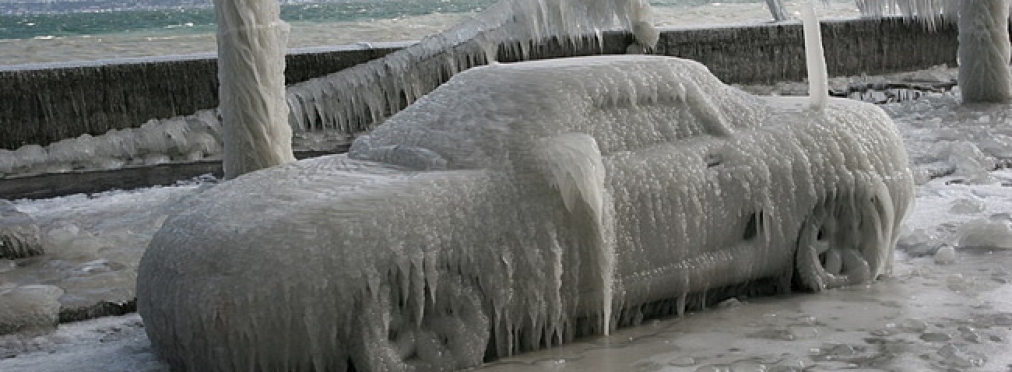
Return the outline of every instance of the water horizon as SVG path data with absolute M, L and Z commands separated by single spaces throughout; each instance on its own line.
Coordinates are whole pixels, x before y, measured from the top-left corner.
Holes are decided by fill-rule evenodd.
M 145 0 L 137 2 L 121 0 L 6 0 L 0 4 L 0 66 L 5 66 L 145 57 L 213 53 L 216 49 L 215 38 L 216 26 L 214 10 L 209 0 Z M 281 0 L 281 18 L 293 26 L 288 45 L 290 49 L 368 43 L 414 41 L 439 32 L 488 8 L 498 0 L 343 0 L 322 2 L 314 0 Z M 705 0 L 652 0 L 656 23 L 659 27 L 759 22 L 771 22 L 764 0 L 734 0 L 717 2 Z M 833 0 L 831 6 L 823 7 L 823 15 L 829 17 L 845 17 L 858 15 L 853 1 Z M 803 0 L 787 0 L 788 9 L 795 11 Z

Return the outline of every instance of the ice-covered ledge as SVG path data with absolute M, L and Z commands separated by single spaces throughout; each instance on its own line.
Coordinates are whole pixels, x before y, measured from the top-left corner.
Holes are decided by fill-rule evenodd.
M 217 82 L 214 56 L 210 54 L 91 62 L 26 65 L 0 67 L 0 102 L 6 103 L 0 113 L 0 148 L 15 149 L 25 144 L 46 144 L 86 133 L 101 134 L 109 130 L 136 127 L 151 119 L 190 114 L 198 110 L 217 106 Z M 804 79 L 805 70 L 801 25 L 797 21 L 777 24 L 739 25 L 703 28 L 671 28 L 663 30 L 656 53 L 700 61 L 725 83 L 763 83 Z M 886 21 L 855 20 L 824 21 L 823 35 L 830 75 L 873 74 L 924 68 L 941 64 L 954 65 L 957 45 L 955 27 L 943 25 L 932 32 L 917 24 L 891 19 Z M 290 84 L 334 72 L 387 54 L 404 47 L 410 43 L 378 43 L 294 50 L 287 57 L 286 79 Z M 603 49 L 588 46 L 582 50 L 567 50 L 557 45 L 546 45 L 535 50 L 534 57 L 543 58 L 599 53 L 612 54 L 623 53 L 632 39 L 627 33 L 605 33 Z

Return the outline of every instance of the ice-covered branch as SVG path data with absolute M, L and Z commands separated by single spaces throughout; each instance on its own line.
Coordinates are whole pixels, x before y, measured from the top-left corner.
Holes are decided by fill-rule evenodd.
M 418 43 L 380 59 L 290 87 L 287 99 L 291 110 L 290 123 L 296 131 L 334 130 L 349 134 L 365 131 L 424 95 L 460 71 L 494 60 L 502 47 L 521 60 L 529 58 L 531 44 L 553 40 L 565 46 L 586 44 L 587 39 L 600 44 L 602 31 L 618 26 L 632 31 L 638 43 L 651 49 L 656 43 L 660 33 L 652 26 L 649 4 L 644 0 L 597 0 L 575 1 L 553 0 L 502 0 L 478 16 L 442 33 L 424 38 Z

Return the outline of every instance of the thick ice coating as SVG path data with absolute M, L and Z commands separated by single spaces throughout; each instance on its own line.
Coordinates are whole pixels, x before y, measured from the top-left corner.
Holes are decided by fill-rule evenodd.
M 223 159 L 224 176 L 230 179 L 242 174 L 295 161 L 291 146 L 292 130 L 288 122 L 289 113 L 285 100 L 285 51 L 290 28 L 288 24 L 280 20 L 280 8 L 275 1 L 243 0 L 214 0 L 218 29 L 216 39 L 218 44 L 219 106 L 222 118 L 225 149 Z
M 653 55 L 579 58 L 493 65 L 464 71 L 357 142 L 349 155 L 318 158 L 243 175 L 193 197 L 185 211 L 169 219 L 153 239 L 138 268 L 138 307 L 154 347 L 175 369 L 201 371 L 264 370 L 453 370 L 480 364 L 483 359 L 554 345 L 662 313 L 678 313 L 753 281 L 815 290 L 871 280 L 887 270 L 899 227 L 914 194 L 906 153 L 891 120 L 872 104 L 832 99 L 823 110 L 809 111 L 806 99 L 756 97 L 722 84 L 699 63 Z

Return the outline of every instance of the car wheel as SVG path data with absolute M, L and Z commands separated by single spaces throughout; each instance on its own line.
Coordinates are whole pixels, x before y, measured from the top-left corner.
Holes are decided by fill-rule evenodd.
M 862 252 L 862 230 L 871 227 L 872 223 L 862 223 L 863 214 L 856 207 L 852 200 L 835 199 L 816 207 L 802 225 L 799 234 L 796 254 L 794 282 L 796 286 L 809 291 L 818 291 L 866 282 L 872 279 L 869 261 Z
M 415 294 L 426 296 L 408 301 L 396 294 L 402 291 L 383 284 L 375 301 L 366 301 L 362 313 L 371 315 L 359 320 L 357 359 L 353 355 L 353 362 L 358 370 L 427 371 L 457 370 L 477 366 L 482 362 L 490 336 L 490 322 L 482 307 L 481 298 L 475 284 L 467 281 L 458 275 L 446 274 L 440 276 L 437 289 L 428 288 Z M 413 308 L 419 300 L 425 303 L 424 310 Z M 415 320 L 420 315 L 421 321 Z

